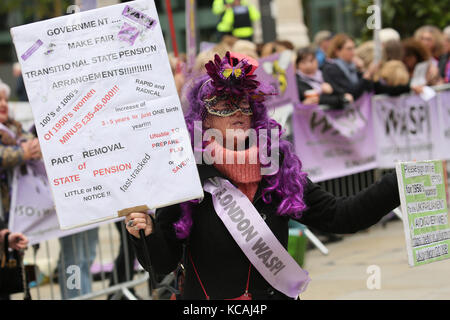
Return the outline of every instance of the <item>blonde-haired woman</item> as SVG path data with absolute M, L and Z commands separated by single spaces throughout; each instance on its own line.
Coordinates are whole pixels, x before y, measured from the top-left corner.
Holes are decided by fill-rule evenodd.
M 392 60 L 385 63 L 382 67 L 379 73 L 379 77 L 381 81 L 390 86 L 395 86 L 406 85 L 409 83 L 410 79 L 409 73 L 405 65 L 402 61 L 396 60 Z

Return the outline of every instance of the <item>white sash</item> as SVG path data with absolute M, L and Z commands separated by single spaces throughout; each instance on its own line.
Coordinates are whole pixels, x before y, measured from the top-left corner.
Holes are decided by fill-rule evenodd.
M 305 290 L 310 280 L 307 272 L 301 269 L 297 263 L 277 239 L 248 198 L 228 181 L 222 178 L 216 177 L 205 182 L 204 186 L 204 190 L 211 193 L 214 207 L 217 214 L 221 219 L 236 242 L 245 254 L 252 264 L 269 283 L 277 290 L 292 298 L 297 298 L 299 294 Z

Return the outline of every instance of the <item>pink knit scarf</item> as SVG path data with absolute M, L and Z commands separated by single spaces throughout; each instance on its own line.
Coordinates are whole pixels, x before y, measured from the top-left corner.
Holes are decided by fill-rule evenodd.
M 227 149 L 215 141 L 213 141 L 210 145 L 213 149 L 212 156 L 216 152 L 223 155 L 223 159 L 222 164 L 214 163 L 213 165 L 232 182 L 236 185 L 241 192 L 242 192 L 252 201 L 258 187 L 258 185 L 262 178 L 260 164 L 258 156 L 258 147 L 255 145 L 248 149 L 236 151 Z M 246 161 L 242 164 L 238 163 L 238 159 L 242 159 L 244 156 Z M 233 159 L 232 163 L 227 163 L 227 157 Z M 256 159 L 256 163 L 251 163 L 251 161 L 255 162 L 254 159 Z

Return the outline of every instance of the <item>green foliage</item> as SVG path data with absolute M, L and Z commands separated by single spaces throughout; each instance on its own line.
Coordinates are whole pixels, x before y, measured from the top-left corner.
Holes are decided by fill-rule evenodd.
M 385 28 L 389 27 L 395 29 L 401 34 L 402 38 L 412 36 L 415 30 L 424 25 L 433 25 L 442 29 L 450 24 L 450 1 L 446 0 L 382 0 L 382 27 Z M 375 4 L 373 0 L 352 0 L 356 9 L 355 16 L 364 17 L 368 18 L 370 14 L 367 11 L 368 6 Z M 363 36 L 364 40 L 372 39 L 373 31 L 365 27 L 363 31 Z

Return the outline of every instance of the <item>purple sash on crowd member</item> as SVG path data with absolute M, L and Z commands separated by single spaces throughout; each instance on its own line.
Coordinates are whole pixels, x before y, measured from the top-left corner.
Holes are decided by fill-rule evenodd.
M 269 283 L 277 290 L 292 298 L 297 298 L 299 294 L 305 290 L 310 280 L 307 272 L 301 269 L 297 263 L 286 250 L 271 231 L 258 212 L 247 197 L 239 190 L 228 181 L 222 178 L 217 177 L 207 181 L 204 186 L 204 190 L 211 193 L 215 210 L 236 242 L 245 254 L 252 264 Z
M 314 75 L 308 75 L 304 73 L 299 70 L 295 71 L 299 77 L 306 83 L 310 86 L 312 87 L 312 89 L 316 91 L 320 94 L 322 94 L 322 85 L 324 82 L 322 74 L 323 73 L 319 70 L 318 69 Z

